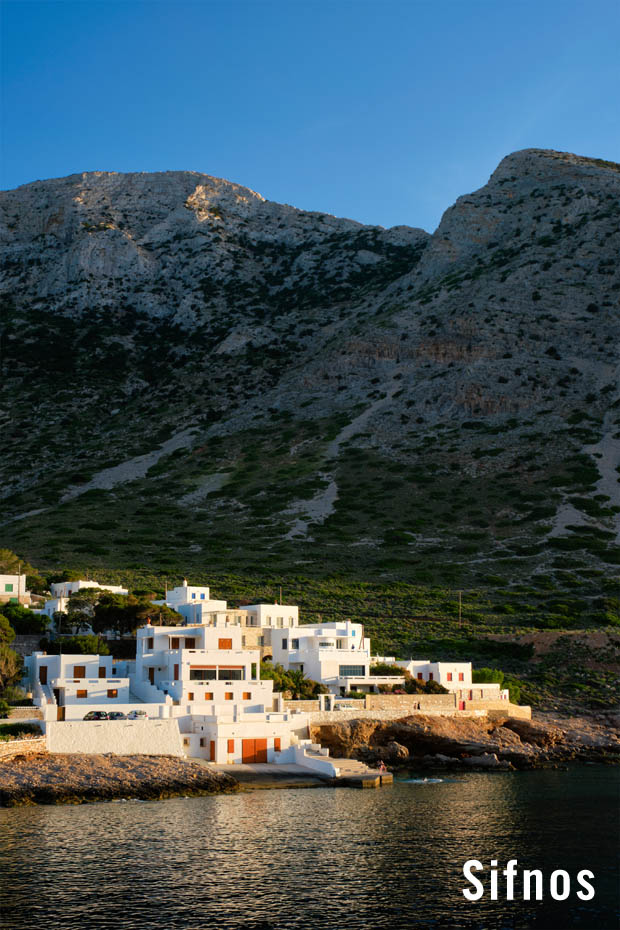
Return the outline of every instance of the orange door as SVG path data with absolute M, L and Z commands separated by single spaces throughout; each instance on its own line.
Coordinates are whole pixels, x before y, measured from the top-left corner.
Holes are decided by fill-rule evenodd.
M 260 763 L 261 762 L 267 763 L 267 739 L 261 739 L 255 741 L 255 745 L 256 749 L 255 753 L 256 757 L 255 761 Z
M 255 745 L 256 741 L 252 739 L 242 739 L 242 763 L 252 763 L 256 761 L 256 750 Z
M 279 738 L 274 738 L 274 750 L 279 752 L 280 750 L 281 752 L 281 739 Z
M 210 743 L 210 761 L 214 762 L 215 760 L 216 755 L 215 746 L 215 741 L 211 740 Z

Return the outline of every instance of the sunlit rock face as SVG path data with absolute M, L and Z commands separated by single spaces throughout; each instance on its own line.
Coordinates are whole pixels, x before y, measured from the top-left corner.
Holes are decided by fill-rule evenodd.
M 403 226 L 388 230 L 268 201 L 248 188 L 194 172 L 123 174 L 97 172 L 38 182 L 1 194 L 4 450 L 1 482 L 5 518 L 15 544 L 32 542 L 61 501 L 71 500 L 79 529 L 72 538 L 87 551 L 99 517 L 83 489 L 106 494 L 106 511 L 122 520 L 132 502 L 128 540 L 136 530 L 159 553 L 150 515 L 162 503 L 195 521 L 186 544 L 201 552 L 225 524 L 243 541 L 261 539 L 266 546 L 288 535 L 291 547 L 336 545 L 346 528 L 366 559 L 411 565 L 413 553 L 427 568 L 435 548 L 455 566 L 522 545 L 531 549 L 582 530 L 599 541 L 580 555 L 589 565 L 608 555 L 618 532 L 618 360 L 620 169 L 614 164 L 554 151 L 526 150 L 505 157 L 484 187 L 449 207 L 434 234 Z M 98 484 L 98 473 L 118 466 L 118 479 Z M 457 524 L 472 537 L 456 544 L 451 529 Z M 187 501 L 202 501 L 189 517 Z

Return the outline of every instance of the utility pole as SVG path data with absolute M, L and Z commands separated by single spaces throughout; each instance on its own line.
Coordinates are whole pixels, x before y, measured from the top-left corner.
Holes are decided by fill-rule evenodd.
M 462 625 L 462 592 L 463 591 L 459 590 L 458 595 L 458 619 L 459 627 L 463 626 Z
M 282 587 L 280 584 L 279 591 L 279 599 L 280 607 L 282 604 Z

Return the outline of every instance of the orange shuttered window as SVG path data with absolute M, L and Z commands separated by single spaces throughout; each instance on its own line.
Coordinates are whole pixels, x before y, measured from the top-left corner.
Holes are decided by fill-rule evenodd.
M 190 701 L 194 701 L 194 694 L 193 692 L 189 692 L 188 695 L 188 700 Z
M 73 675 L 74 679 L 80 679 L 86 677 L 85 672 L 85 666 L 79 665 L 74 665 L 74 673 Z
M 281 752 L 281 739 L 279 738 L 274 738 L 274 750 L 279 752 L 280 750 Z
M 231 692 L 225 692 L 224 698 L 228 701 L 232 701 L 233 699 L 233 693 Z
M 204 699 L 205 697 L 205 701 L 209 701 L 213 700 L 213 692 L 205 692 Z
M 228 739 L 227 744 L 227 750 L 229 754 L 230 754 L 234 753 L 235 747 L 235 743 L 234 739 Z
M 118 698 L 118 690 L 116 689 L 108 689 L 107 692 L 107 697 L 110 698 Z
M 222 650 L 228 650 L 232 649 L 232 639 L 220 638 L 218 641 L 218 648 Z
M 77 690 L 76 695 L 77 699 L 82 699 L 87 698 L 88 694 L 88 690 Z
M 251 692 L 243 692 L 242 696 L 243 700 L 251 700 Z

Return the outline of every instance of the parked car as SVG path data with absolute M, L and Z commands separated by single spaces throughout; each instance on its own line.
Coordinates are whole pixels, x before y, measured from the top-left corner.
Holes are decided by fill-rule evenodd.
M 108 719 L 113 720 L 123 720 L 127 719 L 127 715 L 122 712 L 108 712 Z
M 127 715 L 128 719 L 135 720 L 143 720 L 148 719 L 148 715 L 145 711 L 139 710 L 133 710 Z
M 90 711 L 84 716 L 83 720 L 87 721 L 98 720 L 106 720 L 111 718 L 108 712 L 102 711 Z

